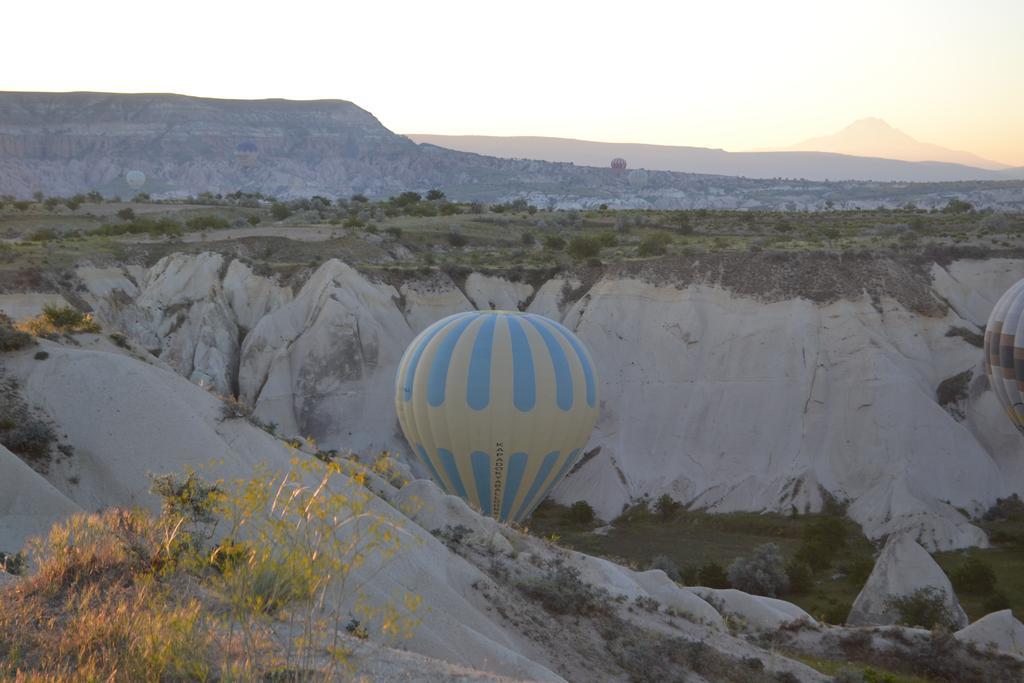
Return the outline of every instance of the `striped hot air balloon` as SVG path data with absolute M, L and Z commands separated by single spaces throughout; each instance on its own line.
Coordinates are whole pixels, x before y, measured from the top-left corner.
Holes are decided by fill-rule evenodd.
M 519 521 L 527 517 L 579 459 L 598 416 L 598 378 L 589 352 L 572 332 L 556 322 L 537 315 L 503 311 L 473 311 L 450 316 L 428 327 L 413 340 L 401 359 L 396 376 L 396 410 L 401 427 L 412 448 L 444 492 L 460 496 L 485 513 L 503 521 Z
M 1017 429 L 1024 434 L 1024 397 L 1021 392 L 1024 387 L 1024 304 L 1024 280 L 1020 280 L 1005 292 L 995 305 L 986 325 L 984 341 L 985 367 L 992 387 L 1000 403 Z

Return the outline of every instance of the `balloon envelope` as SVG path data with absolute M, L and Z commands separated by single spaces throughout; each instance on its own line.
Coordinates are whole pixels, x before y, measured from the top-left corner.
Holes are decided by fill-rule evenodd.
M 1004 293 L 994 307 L 986 325 L 984 341 L 985 367 L 992 387 L 1000 403 L 1016 428 L 1024 434 L 1024 397 L 1021 392 L 1024 387 L 1024 294 L 1024 280 L 1020 280 Z
M 562 325 L 537 315 L 500 311 L 474 311 L 452 315 L 427 328 L 414 339 L 401 359 L 396 376 L 396 409 L 401 427 L 413 450 L 444 492 L 460 496 L 485 513 L 503 521 L 518 521 L 526 518 L 580 458 L 598 415 L 598 379 L 590 354 L 577 337 Z
M 648 172 L 642 169 L 635 169 L 637 170 L 630 171 L 627 176 L 627 180 L 630 185 L 637 188 L 642 188 L 646 186 L 648 182 Z
M 622 158 L 614 158 L 610 164 L 611 168 L 617 171 L 622 171 L 626 169 L 627 165 L 626 161 Z
M 126 173 L 126 181 L 129 186 L 134 189 L 138 189 L 142 187 L 146 181 L 146 177 L 143 172 L 136 170 L 131 170 Z
M 235 151 L 235 158 L 243 165 L 252 165 L 256 160 L 258 152 L 258 148 L 256 144 L 250 141 L 243 141 L 236 146 Z

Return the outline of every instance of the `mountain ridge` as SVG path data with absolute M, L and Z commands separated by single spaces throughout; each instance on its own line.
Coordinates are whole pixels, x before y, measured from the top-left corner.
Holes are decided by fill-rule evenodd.
M 607 150 L 596 165 L 491 156 L 415 142 L 386 128 L 373 114 L 346 100 L 226 100 L 173 94 L 45 93 L 0 93 L 0 194 L 27 198 L 37 191 L 54 197 L 96 191 L 105 196 L 131 197 L 140 191 L 165 200 L 239 191 L 287 199 L 317 195 L 333 198 L 362 194 L 373 198 L 438 188 L 455 200 L 494 203 L 523 199 L 536 206 L 570 209 L 605 207 L 651 209 L 703 208 L 773 210 L 822 210 L 830 207 L 893 208 L 911 203 L 924 208 L 943 208 L 953 197 L 985 209 L 1017 210 L 1024 202 L 1024 183 L 987 183 L 1008 178 L 995 172 L 977 171 L 964 185 L 947 182 L 969 174 L 949 172 L 947 166 L 921 166 L 931 170 L 915 185 L 840 179 L 879 176 L 867 170 L 844 174 L 829 173 L 829 155 L 805 154 L 806 166 L 781 172 L 761 155 L 746 155 L 760 162 L 761 168 L 707 167 L 701 173 L 668 171 L 618 173 L 607 167 Z M 693 152 L 716 159 L 729 152 Z
M 866 117 L 855 121 L 836 133 L 829 135 L 810 138 L 784 149 L 788 151 L 814 151 L 875 157 L 913 162 L 928 161 L 960 164 L 983 169 L 1000 171 L 1010 169 L 1010 165 L 990 160 L 969 152 L 951 149 L 932 143 L 921 142 L 878 117 Z
M 658 145 L 649 143 L 602 142 L 570 138 L 535 136 L 443 135 L 411 133 L 405 136 L 414 141 L 461 151 L 510 158 L 524 158 L 607 168 L 612 157 L 625 157 L 630 168 L 649 170 L 759 178 L 802 178 L 815 181 L 838 180 L 889 182 L 936 182 L 966 180 L 1004 180 L 1024 178 L 1024 169 L 1007 168 L 994 170 L 941 161 L 908 161 L 824 151 L 800 151 L 778 150 L 743 152 L 730 152 L 722 149 L 691 146 Z

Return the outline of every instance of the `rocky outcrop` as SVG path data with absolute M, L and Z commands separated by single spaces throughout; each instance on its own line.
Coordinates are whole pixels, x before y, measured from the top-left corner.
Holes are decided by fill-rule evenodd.
M 713 606 L 721 615 L 738 621 L 735 626 L 749 631 L 774 630 L 785 624 L 796 622 L 816 623 L 814 619 L 806 612 L 797 606 L 779 599 L 749 594 L 735 589 L 714 589 L 699 587 L 689 590 Z
M 1024 182 L 978 183 L 953 190 L 948 183 L 895 184 L 849 181 L 782 180 L 783 172 L 768 170 L 766 179 L 658 171 L 646 173 L 640 185 L 607 168 L 573 164 L 478 155 L 411 141 L 386 129 L 373 115 L 348 101 L 225 100 L 158 94 L 62 93 L 7 93 L 0 93 L 0 189 L 26 198 L 36 191 L 63 196 L 92 191 L 129 197 L 141 190 L 158 197 L 184 197 L 204 193 L 257 192 L 283 198 L 363 195 L 385 197 L 405 191 L 441 188 L 452 198 L 477 201 L 505 201 L 520 197 L 540 207 L 581 208 L 733 208 L 822 209 L 826 206 L 895 207 L 911 202 L 928 208 L 945 205 L 954 195 L 980 207 L 1020 208 L 1024 203 Z M 127 172 L 141 172 L 146 180 L 140 188 L 127 185 Z
M 1012 610 L 1006 609 L 985 616 L 954 634 L 957 639 L 966 642 L 970 642 L 982 648 L 992 648 L 998 651 L 1019 656 L 1024 656 L 1024 624 L 1013 616 Z
M 204 253 L 197 255 L 175 254 L 161 259 L 150 269 L 134 273 L 125 268 L 80 267 L 77 274 L 85 286 L 88 300 L 101 320 L 123 331 L 131 339 L 196 383 L 210 388 L 222 396 L 234 395 L 237 391 L 239 353 L 242 335 L 267 313 L 291 300 L 291 291 L 267 278 L 255 275 L 247 265 L 236 260 L 229 264 L 221 254 Z
M 956 628 L 967 625 L 967 616 L 957 600 L 954 590 L 948 578 L 932 557 L 910 535 L 903 534 L 890 537 L 877 560 L 873 571 L 853 604 L 847 623 L 852 626 L 867 625 L 892 625 L 900 618 L 891 600 L 909 596 L 921 589 L 932 589 L 941 593 L 949 617 Z
M 22 549 L 27 539 L 33 536 L 46 535 L 51 525 L 82 509 L 56 489 L 45 479 L 4 447 L 0 445 L 0 551 L 12 555 Z
M 579 568 L 581 578 L 620 598 L 601 606 L 620 628 L 646 634 L 639 642 L 645 646 L 648 638 L 666 638 L 665 646 L 699 640 L 705 652 L 744 668 L 755 658 L 770 675 L 777 671 L 801 681 L 822 681 L 825 677 L 797 662 L 776 655 L 724 632 L 720 613 L 699 597 L 668 581 L 661 572 L 637 573 L 607 561 L 564 551 L 475 513 L 460 500 L 445 496 L 431 482 L 416 481 L 388 494 L 390 501 L 368 493 L 355 478 L 335 482 L 335 494 L 366 497 L 365 511 L 402 539 L 396 556 L 386 560 L 373 553 L 350 576 L 364 604 L 381 606 L 411 591 L 423 601 L 418 612 L 425 620 L 402 645 L 414 652 L 465 667 L 530 681 L 594 680 L 627 676 L 610 652 L 593 646 L 604 642 L 603 624 L 584 615 L 558 620 L 518 588 L 520 581 L 540 576 L 558 561 Z M 9 504 L 21 534 L 80 508 L 91 510 L 114 506 L 159 508 L 160 500 L 149 492 L 150 474 L 181 473 L 191 467 L 205 479 L 233 481 L 250 477 L 262 466 L 275 473 L 289 468 L 294 451 L 243 419 L 222 417 L 220 400 L 173 372 L 133 357 L 130 351 L 111 345 L 94 351 L 91 337 L 82 335 L 79 346 L 40 342 L 50 357 L 36 361 L 33 349 L 4 354 L 5 370 L 21 384 L 27 400 L 39 405 L 76 451 L 48 470 L 45 481 L 18 461 L 9 463 L 0 449 L 0 506 Z M 457 553 L 429 532 L 461 525 L 471 530 Z M 339 288 L 351 274 L 337 264 L 321 275 Z M 46 520 L 36 514 L 39 505 L 64 497 L 70 502 L 48 508 Z M 341 597 L 338 607 L 346 614 L 357 600 L 355 590 Z M 9 480 L 38 501 L 4 493 Z M 674 662 L 673 677 L 687 677 L 693 672 L 682 662 Z M 657 606 L 638 611 L 626 605 L 639 597 Z M 387 676 L 387 653 L 382 653 L 378 674 Z M 590 643 L 587 654 L 573 650 L 573 643 Z M 409 505 L 419 502 L 420 508 L 405 513 Z
M 985 536 L 962 512 L 977 514 L 1024 482 L 1024 443 L 1002 414 L 978 364 L 981 351 L 971 343 L 998 294 L 1024 274 L 1024 266 L 1017 260 L 959 261 L 930 269 L 898 262 L 875 264 L 844 263 L 841 278 L 822 277 L 813 261 L 748 263 L 749 283 L 737 280 L 736 264 L 720 284 L 696 262 L 672 272 L 610 272 L 590 286 L 561 276 L 534 287 L 472 273 L 461 288 L 443 273 L 393 284 L 374 281 L 338 260 L 317 268 L 297 293 L 239 262 L 214 254 L 176 254 L 147 270 L 79 268 L 89 299 L 103 323 L 120 329 L 187 377 L 256 407 L 256 416 L 289 437 L 314 437 L 323 447 L 368 453 L 406 448 L 393 416 L 392 375 L 406 344 L 432 321 L 477 305 L 521 308 L 557 319 L 574 329 L 593 352 L 601 381 L 602 416 L 588 449 L 591 456 L 553 492 L 559 501 L 588 500 L 608 520 L 636 500 L 665 493 L 682 502 L 714 511 L 817 511 L 829 496 L 849 503 L 848 512 L 873 539 L 909 532 L 929 551 L 987 544 Z M 953 411 L 938 404 L 936 390 L 943 381 L 967 370 L 975 375 Z

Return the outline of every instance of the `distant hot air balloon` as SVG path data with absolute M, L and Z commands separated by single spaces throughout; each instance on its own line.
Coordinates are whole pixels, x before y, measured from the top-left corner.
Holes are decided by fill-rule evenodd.
M 627 168 L 627 164 L 625 159 L 616 157 L 610 162 L 610 167 L 617 172 L 621 173 Z
M 250 166 L 255 164 L 258 152 L 258 148 L 256 144 L 250 141 L 244 141 L 235 146 L 235 157 L 238 162 L 244 166 Z
M 126 174 L 125 178 L 129 187 L 133 189 L 139 189 L 146 183 L 146 177 L 144 173 L 138 170 L 129 170 Z
M 632 186 L 636 188 L 642 188 L 646 186 L 648 182 L 648 174 L 646 170 L 640 169 L 631 170 L 627 175 L 627 182 Z
M 505 522 L 525 519 L 579 459 L 598 416 L 598 379 L 590 354 L 577 337 L 562 325 L 537 315 L 502 311 L 472 311 L 447 317 L 424 330 L 410 343 L 397 368 L 395 402 L 399 423 L 412 448 L 442 489 L 466 500 L 487 514 Z
M 1024 280 L 1020 280 L 1007 290 L 997 302 L 990 315 L 985 330 L 984 343 L 985 367 L 992 387 L 1000 403 L 1017 429 L 1024 434 L 1024 396 L 1021 391 L 1024 386 L 1024 318 Z

